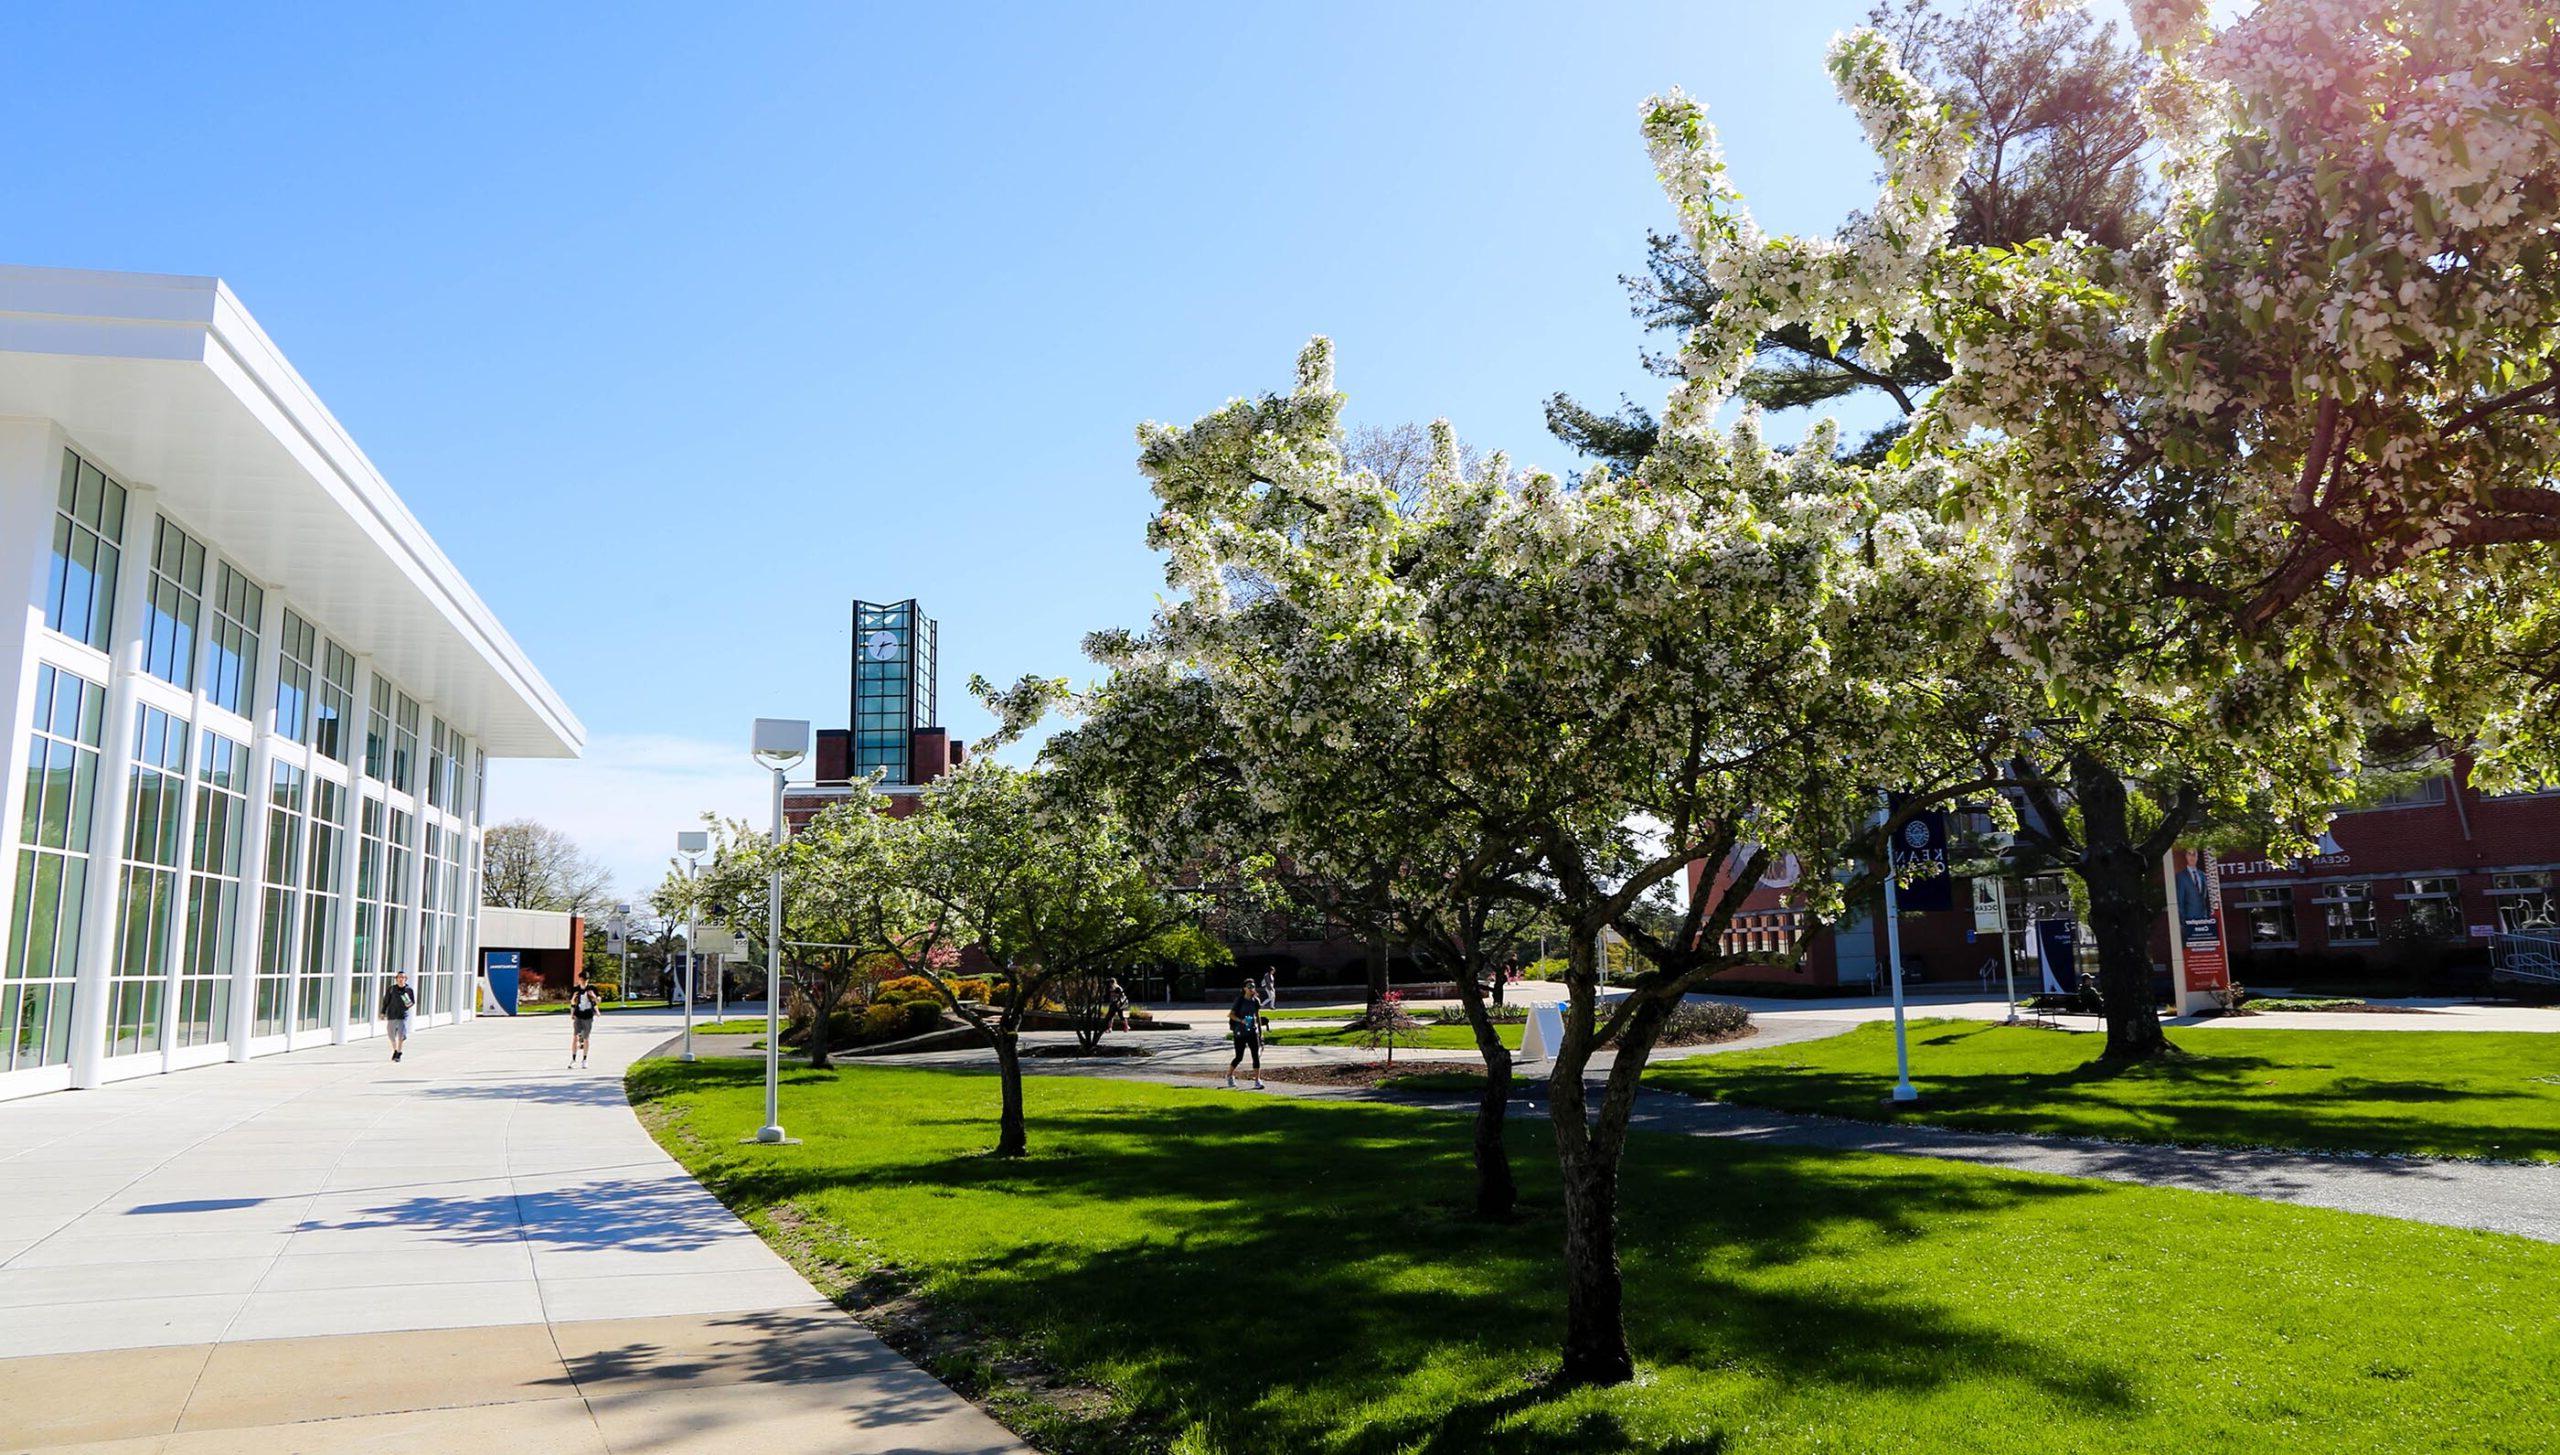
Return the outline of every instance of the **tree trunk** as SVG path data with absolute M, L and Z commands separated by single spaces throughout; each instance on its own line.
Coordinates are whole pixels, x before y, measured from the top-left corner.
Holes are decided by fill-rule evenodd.
M 2083 814 L 2082 851 L 2077 869 L 2090 899 L 2090 927 L 2098 949 L 2100 998 L 2106 1027 L 2105 1059 L 2129 1062 L 2177 1053 L 2160 1027 L 2155 1003 L 2149 942 L 2153 911 L 2149 890 L 2158 879 L 2159 865 L 2149 861 L 2131 837 L 2124 780 L 2110 768 L 2083 753 L 2072 760 L 2073 789 Z
M 821 1003 L 816 995 L 803 990 L 812 1005 L 812 1022 L 806 1046 L 810 1066 L 814 1069 L 833 1069 L 829 1053 L 828 1025 L 830 1013 Z
M 1001 1096 L 999 1137 L 994 1154 L 1001 1157 L 1023 1156 L 1027 1151 L 1027 1136 L 1024 1110 L 1022 1076 L 1017 1033 L 1008 1027 L 997 1032 L 994 1038 L 999 1065 Z
M 1507 1049 L 1498 1062 L 1488 1059 L 1486 1081 L 1474 1119 L 1475 1216 L 1490 1221 L 1509 1220 L 1517 1209 L 1517 1187 L 1508 1156 L 1505 1134 L 1508 1100 L 1513 1079 Z
M 1568 1386 L 1621 1384 L 1633 1379 L 1634 1368 L 1624 1326 L 1623 1279 L 1616 1248 L 1618 1148 L 1592 1145 L 1581 1156 L 1566 1156 L 1563 1181 L 1566 1227 L 1567 1326 L 1560 1379 Z

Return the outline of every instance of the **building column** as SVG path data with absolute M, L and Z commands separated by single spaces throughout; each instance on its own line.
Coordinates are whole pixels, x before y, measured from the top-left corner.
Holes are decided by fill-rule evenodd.
M 230 1038 L 232 1060 L 248 1060 L 255 1021 L 259 951 L 264 914 L 265 870 L 273 761 L 274 689 L 279 662 L 284 601 L 281 589 L 261 584 L 262 598 L 256 668 L 245 715 L 252 725 L 248 773 L 248 816 L 244 827 L 240 887 L 241 912 L 235 925 Z
M 201 789 L 196 780 L 196 767 L 201 749 L 199 721 L 204 700 L 200 684 L 193 693 L 195 708 L 189 712 L 178 797 L 178 826 L 168 932 L 161 969 L 163 1003 L 161 1056 L 163 1072 L 169 1070 L 175 1048 L 175 1029 L 187 944 L 186 928 L 190 911 L 194 878 L 192 870 L 196 800 Z
M 90 825 L 89 876 L 84 889 L 83 917 L 76 951 L 70 1063 L 74 1088 L 99 1086 L 106 1049 L 106 1020 L 122 926 L 119 905 L 134 753 L 135 681 L 142 671 L 146 639 L 140 625 L 149 582 L 149 531 L 144 522 L 157 520 L 149 488 L 125 486 L 125 510 L 112 608 L 107 694 L 99 772 Z
M 345 821 L 342 826 L 336 874 L 340 890 L 340 914 L 332 932 L 331 961 L 335 1008 L 331 1016 L 332 1044 L 344 1044 L 350 1039 L 355 929 L 360 901 L 356 884 L 362 835 L 363 778 L 361 771 L 361 737 L 351 747 L 350 781 L 345 793 Z

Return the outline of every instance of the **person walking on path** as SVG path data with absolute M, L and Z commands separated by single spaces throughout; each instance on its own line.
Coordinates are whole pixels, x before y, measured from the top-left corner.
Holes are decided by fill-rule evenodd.
M 1266 968 L 1260 981 L 1260 998 L 1265 1009 L 1276 1007 L 1277 995 L 1276 969 Z
M 1109 982 L 1107 998 L 1108 1010 L 1107 1029 L 1118 1031 L 1128 1031 L 1130 1002 L 1127 992 L 1118 980 L 1114 979 Z
M 393 1063 L 403 1060 L 410 1025 L 410 1016 L 416 1002 L 416 993 L 409 983 L 408 972 L 401 971 L 396 973 L 391 984 L 385 986 L 378 1007 L 378 1016 L 383 1020 Z
M 590 982 L 581 979 L 574 985 L 570 999 L 570 1010 L 573 1029 L 573 1041 L 570 1065 L 574 1068 L 585 1065 L 589 1054 L 592 1031 L 596 1016 L 601 1004 L 601 996 Z
M 1262 1006 L 1257 985 L 1248 978 L 1227 1014 L 1234 1048 L 1226 1083 L 1230 1089 L 1236 1086 L 1235 1071 L 1249 1052 L 1252 1058 L 1254 1073 L 1253 1089 L 1265 1089 L 1260 1073 L 1260 1055 L 1262 1031 Z

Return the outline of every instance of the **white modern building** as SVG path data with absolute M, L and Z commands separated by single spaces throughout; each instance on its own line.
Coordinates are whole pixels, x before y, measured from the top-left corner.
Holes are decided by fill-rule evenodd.
M 470 1016 L 485 762 L 492 756 L 576 756 L 584 730 L 368 459 L 219 280 L 0 266 L 0 598 L 22 601 L 21 621 L 0 642 L 0 1099 L 371 1036 L 380 989 L 393 971 L 411 971 L 423 1027 Z

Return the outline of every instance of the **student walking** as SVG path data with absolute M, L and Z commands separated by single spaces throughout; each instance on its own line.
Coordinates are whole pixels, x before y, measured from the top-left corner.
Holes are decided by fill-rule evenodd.
M 1262 1006 L 1257 985 L 1248 978 L 1227 1014 L 1235 1049 L 1225 1084 L 1230 1088 L 1236 1087 L 1235 1071 L 1249 1052 L 1252 1058 L 1254 1074 L 1253 1089 L 1265 1089 L 1260 1073 L 1260 1052 L 1262 1033 Z
M 1107 998 L 1108 1010 L 1107 1029 L 1118 1031 L 1128 1031 L 1130 1002 L 1128 994 L 1118 980 L 1114 979 L 1109 982 Z
M 592 1030 L 602 997 L 592 984 L 582 979 L 574 985 L 570 1000 L 570 1011 L 573 1029 L 573 1040 L 570 1064 L 572 1068 L 585 1066 L 589 1054 Z
M 1276 969 L 1266 968 L 1260 980 L 1260 998 L 1265 1009 L 1275 1008 L 1277 1004 L 1277 994 Z
M 416 1001 L 415 991 L 410 986 L 407 971 L 396 972 L 392 983 L 385 987 L 378 1008 L 378 1015 L 383 1020 L 393 1062 L 402 1061 L 410 1025 L 410 1016 Z

